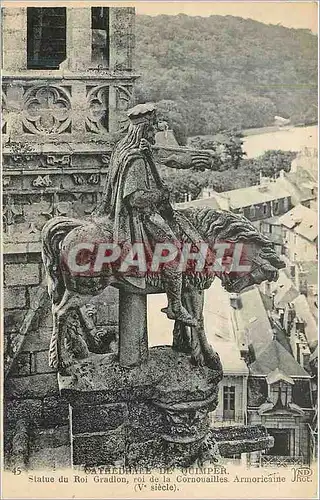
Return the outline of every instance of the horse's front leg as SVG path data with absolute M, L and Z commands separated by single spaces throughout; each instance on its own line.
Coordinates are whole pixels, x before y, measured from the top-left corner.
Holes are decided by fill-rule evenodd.
M 203 305 L 203 292 L 197 289 L 193 289 L 185 293 L 183 297 L 183 302 L 185 306 L 189 313 L 193 315 L 197 321 L 197 326 L 190 328 L 190 340 L 191 360 L 194 364 L 202 366 L 206 364 L 201 339 L 201 331 L 203 328 L 203 317 L 202 313 Z

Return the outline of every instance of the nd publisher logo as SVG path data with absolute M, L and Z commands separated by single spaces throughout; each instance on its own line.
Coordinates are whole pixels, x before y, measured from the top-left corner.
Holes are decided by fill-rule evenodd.
M 301 466 L 303 467 L 293 468 L 292 471 L 293 475 L 291 481 L 294 482 L 312 482 L 312 478 L 313 472 L 310 467 L 306 466 Z

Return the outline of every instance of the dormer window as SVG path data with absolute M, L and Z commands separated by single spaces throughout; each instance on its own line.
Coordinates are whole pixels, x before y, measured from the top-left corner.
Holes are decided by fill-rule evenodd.
M 280 381 L 276 383 L 271 385 L 270 390 L 270 396 L 269 396 L 272 403 L 275 404 L 278 402 L 279 398 L 283 406 L 287 406 L 288 404 L 292 402 L 292 389 L 291 385 L 286 383 L 287 382 Z
M 269 399 L 273 404 L 280 403 L 285 407 L 290 403 L 292 403 L 292 386 L 295 384 L 292 378 L 284 374 L 277 368 L 267 376 L 268 390 L 268 395 Z
M 253 205 L 252 204 L 249 208 L 250 213 L 250 217 L 255 217 L 255 206 Z

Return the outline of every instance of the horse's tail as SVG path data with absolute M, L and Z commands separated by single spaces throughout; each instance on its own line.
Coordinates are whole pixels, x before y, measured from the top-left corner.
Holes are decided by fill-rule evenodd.
M 64 283 L 60 266 L 60 244 L 67 234 L 73 229 L 80 226 L 81 222 L 75 219 L 64 217 L 55 217 L 45 224 L 42 230 L 42 258 L 48 281 L 48 292 L 53 304 L 58 304 L 62 299 L 65 289 Z

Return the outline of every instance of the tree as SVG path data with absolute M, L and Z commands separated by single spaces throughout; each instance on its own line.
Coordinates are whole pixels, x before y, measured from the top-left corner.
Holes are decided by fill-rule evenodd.
M 141 74 L 136 86 L 136 102 L 176 101 L 183 116 L 183 131 L 179 119 L 176 125 L 179 134 L 190 136 L 214 134 L 234 127 L 240 129 L 273 125 L 275 115 L 289 117 L 294 124 L 317 122 L 317 37 L 309 31 L 264 24 L 253 20 L 230 16 L 190 17 L 185 15 L 171 16 L 137 16 L 136 20 L 136 66 Z
M 191 195 L 191 199 L 199 198 L 202 188 L 209 187 L 218 192 L 222 192 L 241 188 L 259 184 L 260 176 L 260 172 L 265 176 L 273 177 L 278 176 L 281 170 L 290 171 L 292 161 L 295 157 L 297 153 L 289 151 L 273 150 L 269 150 L 259 157 L 251 159 L 241 159 L 237 168 L 233 165 L 225 171 L 217 171 L 207 170 L 202 172 L 191 170 L 176 171 L 171 169 L 163 169 L 162 173 L 166 183 L 171 191 L 176 202 L 180 202 L 185 201 L 186 193 Z

